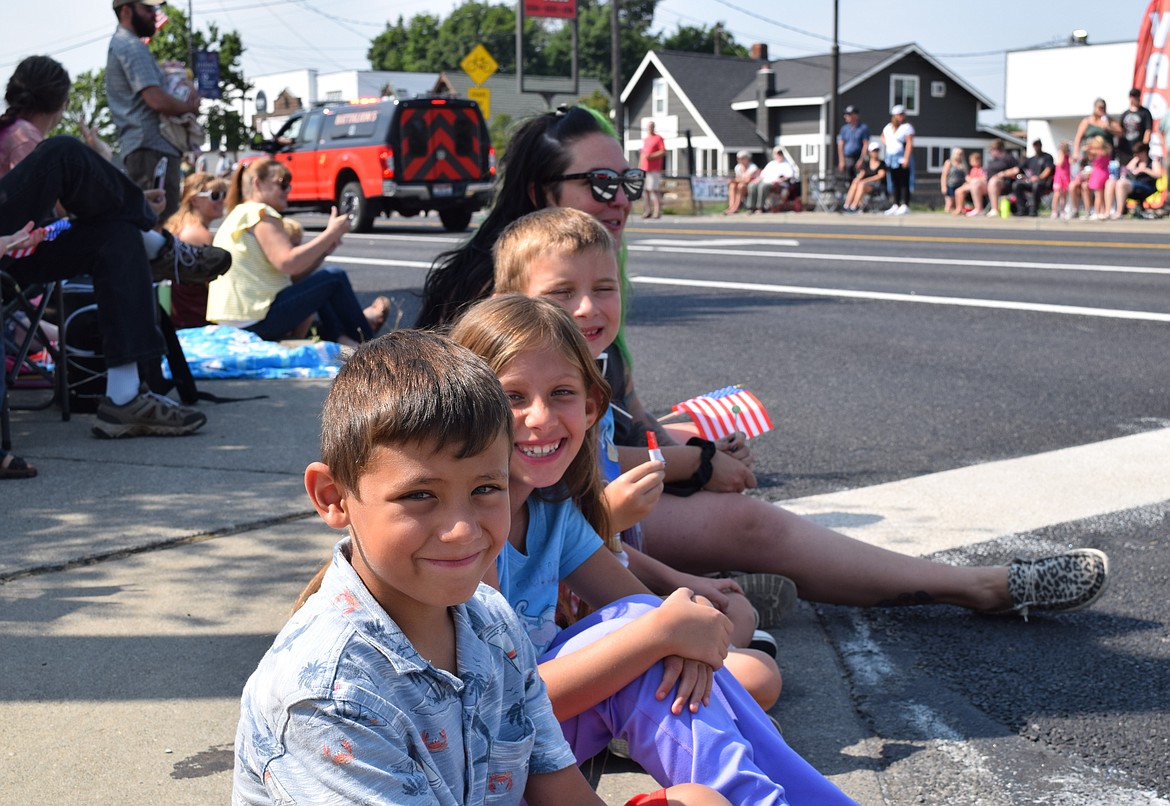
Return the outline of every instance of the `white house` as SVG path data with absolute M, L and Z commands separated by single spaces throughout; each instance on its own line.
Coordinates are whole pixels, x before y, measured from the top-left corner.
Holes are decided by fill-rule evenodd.
M 1039 138 L 1045 150 L 1054 154 L 1059 141 L 1073 141 L 1081 119 L 1092 112 L 1095 99 L 1099 97 L 1106 101 L 1108 113 L 1112 116 L 1120 115 L 1128 106 L 1128 94 L 1132 86 L 1137 48 L 1136 41 L 1013 51 L 1006 53 L 1005 78 L 1006 87 L 1004 110 L 1008 119 L 1026 123 L 1028 143 Z
M 317 103 L 333 101 L 348 101 L 364 97 L 381 97 L 385 94 L 405 98 L 413 97 L 431 91 L 439 77 L 439 73 L 427 73 L 351 70 L 327 73 L 320 73 L 312 68 L 252 77 L 253 89 L 244 106 L 244 120 L 250 126 L 258 114 L 261 120 L 261 134 L 266 137 L 272 137 L 287 117 L 287 110 L 277 114 L 276 99 L 282 96 L 298 99 L 301 107 L 307 107 Z

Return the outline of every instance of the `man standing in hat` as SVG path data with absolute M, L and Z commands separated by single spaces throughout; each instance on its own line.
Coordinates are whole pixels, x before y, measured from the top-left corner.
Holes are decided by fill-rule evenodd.
M 145 190 L 155 186 L 154 173 L 162 157 L 167 159 L 165 175 L 166 206 L 158 220 L 165 220 L 178 209 L 180 198 L 180 151 L 164 138 L 160 130 L 161 115 L 175 116 L 199 111 L 200 97 L 195 92 L 184 101 L 165 92 L 165 75 L 142 40 L 153 36 L 156 30 L 156 10 L 165 0 L 113 0 L 112 7 L 119 24 L 109 44 L 105 82 L 109 107 L 116 127 L 124 168 L 133 182 Z
M 851 183 L 861 166 L 867 153 L 870 132 L 866 123 L 859 123 L 859 109 L 853 105 L 847 105 L 843 113 L 845 122 L 840 129 L 837 140 L 838 164 L 838 173 Z

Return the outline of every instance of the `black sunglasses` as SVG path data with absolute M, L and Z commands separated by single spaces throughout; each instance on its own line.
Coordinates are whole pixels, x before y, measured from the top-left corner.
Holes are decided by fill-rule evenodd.
M 222 201 L 225 197 L 225 192 L 221 190 L 216 190 L 214 191 L 204 191 L 196 194 L 197 197 L 207 198 L 214 202 Z
M 567 174 L 550 177 L 546 183 L 579 179 L 588 181 L 593 198 L 598 202 L 607 203 L 614 199 L 619 186 L 623 189 L 629 201 L 636 201 L 642 197 L 645 183 L 645 171 L 638 169 L 629 169 L 621 173 L 611 169 L 603 168 L 579 173 Z

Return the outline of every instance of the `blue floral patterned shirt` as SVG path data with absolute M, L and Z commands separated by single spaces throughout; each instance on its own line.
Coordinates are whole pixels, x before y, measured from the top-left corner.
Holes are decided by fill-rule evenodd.
M 237 738 L 232 804 L 516 804 L 521 801 L 529 774 L 555 772 L 576 762 L 554 717 L 545 687 L 537 672 L 533 646 L 505 599 L 482 583 L 471 601 L 450 609 L 455 624 L 458 677 L 427 663 L 366 589 L 349 562 L 351 545 L 348 537 L 338 543 L 320 590 L 286 623 L 244 688 Z

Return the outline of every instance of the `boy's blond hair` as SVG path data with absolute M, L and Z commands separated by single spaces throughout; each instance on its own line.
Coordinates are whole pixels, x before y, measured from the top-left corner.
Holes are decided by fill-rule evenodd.
M 399 330 L 362 344 L 347 360 L 332 385 L 322 409 L 321 458 L 342 490 L 355 496 L 376 447 L 423 443 L 438 449 L 452 447 L 460 458 L 479 455 L 502 437 L 511 440 L 512 420 L 511 407 L 493 371 L 474 353 L 443 336 L 427 332 Z
M 493 249 L 495 272 L 495 291 L 499 293 L 515 292 L 522 293 L 526 290 L 529 264 L 540 255 L 574 256 L 594 251 L 606 253 L 612 259 L 616 260 L 614 241 L 604 226 L 591 215 L 572 208 L 546 208 L 518 218 L 503 230 Z

